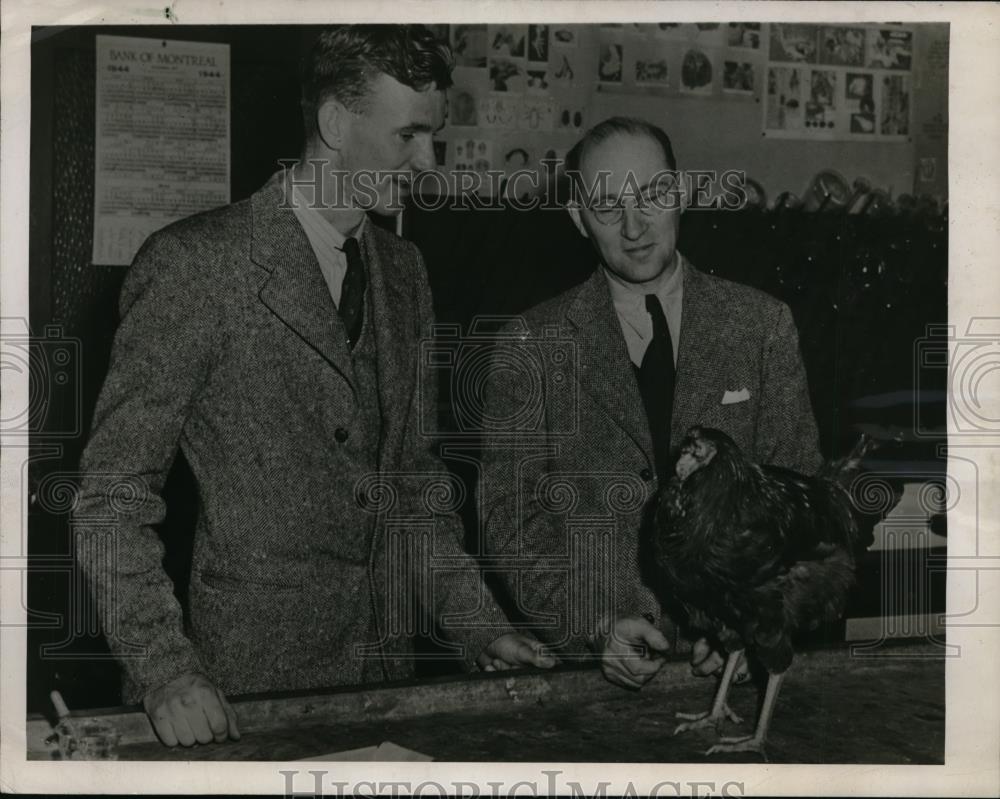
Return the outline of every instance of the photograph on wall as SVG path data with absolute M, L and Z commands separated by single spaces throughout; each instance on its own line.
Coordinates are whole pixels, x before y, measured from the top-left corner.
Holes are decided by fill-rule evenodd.
M 554 87 L 561 90 L 566 90 L 575 85 L 578 81 L 582 81 L 585 77 L 579 72 L 577 51 L 561 52 L 556 51 L 553 55 L 553 66 L 548 72 Z
M 462 127 L 477 126 L 478 122 L 478 108 L 480 99 L 486 92 L 488 88 L 488 77 L 485 70 L 479 68 L 456 66 L 452 74 L 453 84 L 446 92 L 448 101 L 447 110 L 447 124 L 454 126 Z
M 454 142 L 455 165 L 456 170 L 477 172 L 484 173 L 492 167 L 492 160 L 493 144 L 491 140 L 483 139 L 465 139 Z
M 827 26 L 822 29 L 820 39 L 819 63 L 826 65 L 857 67 L 864 66 L 865 46 L 865 29 L 837 26 Z
M 451 26 L 451 45 L 457 66 L 462 66 L 482 68 L 486 66 L 487 52 L 487 26 L 483 24 L 458 24 Z
M 759 50 L 761 43 L 761 23 L 729 22 L 727 28 L 727 38 L 726 43 L 729 47 Z
M 578 132 L 582 131 L 585 123 L 584 109 L 581 104 L 574 103 L 561 107 L 556 118 L 556 126 L 559 130 Z
M 837 111 L 836 102 L 837 72 L 830 70 L 819 70 L 813 69 L 810 76 L 809 98 L 805 106 L 805 127 L 818 130 L 827 130 L 831 131 L 835 128 Z
M 731 94 L 752 95 L 755 89 L 755 69 L 753 63 L 730 60 L 724 62 L 722 81 L 722 88 L 723 92 Z
M 685 53 L 681 66 L 681 91 L 688 94 L 709 95 L 713 92 L 714 72 L 711 58 L 704 50 L 692 48 Z
M 602 83 L 621 83 L 623 76 L 623 45 L 613 41 L 601 41 L 599 48 L 597 71 L 597 80 Z
M 568 49 L 577 47 L 577 32 L 575 26 L 559 25 L 552 25 L 551 30 L 550 43 L 553 48 L 564 48 Z
M 520 92 L 524 90 L 524 77 L 521 63 L 507 58 L 489 58 L 489 72 L 490 90 L 498 92 Z
M 873 68 L 907 70 L 911 69 L 912 51 L 912 32 L 905 30 L 883 29 L 873 29 L 868 31 L 867 66 Z
M 524 58 L 525 54 L 525 42 L 527 35 L 527 25 L 504 25 L 489 25 L 487 34 L 490 56 L 499 57 Z
M 846 111 L 849 115 L 849 131 L 853 134 L 873 135 L 875 133 L 876 121 L 874 93 L 874 75 L 870 73 L 857 73 L 847 72 L 845 78 Z
M 656 57 L 652 58 L 642 57 L 636 60 L 634 67 L 634 82 L 638 85 L 665 87 L 669 85 L 669 69 L 667 59 L 663 57 Z
M 517 122 L 520 111 L 520 98 L 515 96 L 491 95 L 480 99 L 479 105 L 479 123 L 481 127 L 496 129 L 512 129 L 517 127 Z
M 519 127 L 524 130 L 539 132 L 550 132 L 554 129 L 555 117 L 555 106 L 551 99 L 530 97 L 523 100 L 521 108 Z
M 816 63 L 817 51 L 818 26 L 806 24 L 795 24 L 774 23 L 770 24 L 769 60 L 780 62 Z
M 880 134 L 885 135 L 901 136 L 909 134 L 909 117 L 910 107 L 909 76 L 899 75 L 884 75 L 882 79 Z
M 770 130 L 781 131 L 793 131 L 802 129 L 803 107 L 801 98 L 802 90 L 802 69 L 793 67 L 770 66 L 768 70 L 765 121 L 765 127 Z
M 634 61 L 625 66 L 630 73 L 629 77 L 635 85 L 666 87 L 669 83 L 669 71 L 668 52 L 663 43 L 655 39 L 646 38 L 637 40 L 629 45 L 629 55 L 634 57 Z
M 548 94 L 550 90 L 550 84 L 548 76 L 548 70 L 543 67 L 537 69 L 533 69 L 529 67 L 526 71 L 526 90 L 528 94 L 536 95 L 543 94 Z
M 521 142 L 514 146 L 509 148 L 504 156 L 502 167 L 504 177 L 498 187 L 500 194 L 506 197 L 514 197 L 527 201 L 540 183 L 537 165 L 533 163 L 531 149 L 527 142 Z
M 508 150 L 504 156 L 503 161 L 503 169 L 506 175 L 525 168 L 531 163 L 531 154 L 525 147 L 517 146 Z
M 549 57 L 549 26 L 542 24 L 534 24 L 528 26 L 528 60 L 534 62 L 547 62 Z
M 477 110 L 478 98 L 478 92 L 472 87 L 456 85 L 448 90 L 449 99 L 448 110 L 448 124 L 455 126 L 476 126 L 478 122 Z

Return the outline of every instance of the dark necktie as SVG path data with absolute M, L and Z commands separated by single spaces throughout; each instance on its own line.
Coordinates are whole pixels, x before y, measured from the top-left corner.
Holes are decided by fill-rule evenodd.
M 338 310 L 347 332 L 349 346 L 353 349 L 361 333 L 364 313 L 364 298 L 366 283 L 366 275 L 358 241 L 354 237 L 345 239 L 343 247 L 347 263 L 347 269 L 343 280 Z
M 637 370 L 638 381 L 651 432 L 657 469 L 662 479 L 668 466 L 671 421 L 675 382 L 675 372 L 672 341 L 662 306 L 655 294 L 645 295 L 645 305 L 653 324 L 653 336 L 644 355 L 641 366 Z

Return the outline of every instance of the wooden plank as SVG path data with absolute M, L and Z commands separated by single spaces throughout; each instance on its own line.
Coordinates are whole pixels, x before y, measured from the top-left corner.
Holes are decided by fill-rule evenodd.
M 606 681 L 595 666 L 566 666 L 553 671 L 525 670 L 503 673 L 484 673 L 387 685 L 234 697 L 232 701 L 240 720 L 241 731 L 249 735 L 282 729 L 330 725 L 340 720 L 376 725 L 433 715 L 471 713 L 488 716 L 522 712 L 535 707 L 610 702 L 632 695 Z M 102 720 L 113 724 L 121 734 L 120 747 L 154 743 L 157 739 L 141 707 L 132 707 L 73 712 L 74 721 Z M 878 667 L 878 656 L 856 657 L 849 646 L 799 653 L 793 666 L 794 673 L 808 680 L 809 672 L 836 669 L 846 671 Z M 657 677 L 642 691 L 643 697 L 703 696 L 707 682 L 692 675 L 685 659 L 668 661 Z M 891 643 L 880 652 L 893 662 L 943 660 L 944 651 L 931 643 Z M 46 743 L 53 730 L 48 720 L 34 715 L 27 721 L 27 758 L 50 759 L 56 743 Z M 816 684 L 816 691 L 826 690 L 824 681 Z M 174 757 L 185 758 L 184 750 L 178 750 Z

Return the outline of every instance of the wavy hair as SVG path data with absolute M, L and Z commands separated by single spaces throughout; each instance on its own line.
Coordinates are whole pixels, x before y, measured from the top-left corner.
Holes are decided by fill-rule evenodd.
M 316 110 L 331 96 L 353 111 L 362 112 L 369 96 L 371 82 L 382 73 L 415 90 L 422 91 L 432 87 L 441 90 L 450 87 L 454 59 L 448 44 L 437 39 L 429 29 L 422 25 L 358 25 L 333 26 L 323 30 L 303 61 L 301 79 L 301 104 L 306 135 L 311 137 L 316 132 Z

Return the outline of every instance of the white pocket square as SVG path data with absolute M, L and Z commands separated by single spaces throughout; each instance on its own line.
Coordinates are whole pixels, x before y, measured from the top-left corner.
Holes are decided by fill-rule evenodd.
M 751 398 L 748 389 L 744 388 L 738 391 L 725 391 L 722 401 L 723 405 L 733 404 L 747 401 Z

